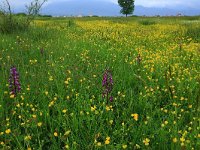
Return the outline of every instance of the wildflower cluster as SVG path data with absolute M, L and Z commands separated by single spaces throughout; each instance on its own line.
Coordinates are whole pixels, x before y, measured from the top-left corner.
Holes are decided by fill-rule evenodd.
M 9 84 L 10 94 L 16 96 L 17 94 L 17 93 L 21 91 L 21 86 L 19 80 L 19 74 L 16 68 L 14 67 L 13 66 L 10 70 Z
M 105 70 L 104 74 L 103 75 L 102 85 L 103 89 L 102 97 L 107 99 L 107 103 L 109 99 L 111 103 L 113 100 L 113 98 L 111 94 L 113 87 L 113 80 L 112 75 L 110 70 Z

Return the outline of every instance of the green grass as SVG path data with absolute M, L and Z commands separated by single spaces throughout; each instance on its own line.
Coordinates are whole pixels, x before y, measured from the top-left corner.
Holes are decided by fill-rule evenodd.
M 0 116 L 1 123 L 0 128 L 0 149 L 68 149 L 113 149 L 193 149 L 200 149 L 200 122 L 199 118 L 200 84 L 200 54 L 199 36 L 192 34 L 198 31 L 198 23 L 192 22 L 188 25 L 182 22 L 191 19 L 179 17 L 169 18 L 146 18 L 142 17 L 116 18 L 108 18 L 94 17 L 92 18 L 56 18 L 44 19 L 40 18 L 34 22 L 29 30 L 25 32 L 14 33 L 9 35 L 1 34 L 0 39 Z M 114 98 L 113 102 L 106 103 L 106 99 L 102 98 L 102 84 L 103 74 L 106 69 L 111 69 L 114 83 L 113 89 L 111 94 Z M 10 98 L 8 83 L 11 66 L 16 67 L 20 75 L 22 90 L 15 98 Z M 147 24 L 141 26 L 141 20 L 146 20 Z M 138 114 L 138 120 L 131 115 Z M 140 64 L 137 59 L 140 54 L 141 60 Z M 110 140 L 105 141 L 109 136 Z M 41 54 L 41 49 L 45 50 Z M 172 141 L 176 138 L 177 142 Z

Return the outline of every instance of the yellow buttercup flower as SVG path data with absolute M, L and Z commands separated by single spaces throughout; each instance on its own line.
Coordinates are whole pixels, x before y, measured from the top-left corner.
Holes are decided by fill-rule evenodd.
M 40 127 L 42 126 L 42 122 L 38 122 L 37 126 Z
M 183 138 L 182 136 L 180 139 L 181 142 L 184 142 L 185 140 L 184 136 Z
M 10 94 L 10 98 L 13 98 L 11 99 L 15 98 L 15 96 L 13 93 L 11 96 Z
M 98 146 L 100 147 L 102 145 L 101 142 L 98 142 L 97 145 Z
M 150 141 L 150 139 L 146 138 L 143 140 L 143 143 L 146 145 L 144 146 L 148 146 Z
M 138 120 L 139 115 L 136 113 L 132 114 L 131 115 L 135 121 L 139 121 Z
M 11 133 L 11 129 L 7 129 L 5 132 L 6 134 L 10 134 Z
M 66 113 L 68 111 L 65 109 L 61 111 L 64 113 Z
M 110 137 L 106 137 L 105 143 L 106 145 L 110 144 Z
M 58 135 L 58 133 L 56 132 L 54 132 L 54 136 L 57 137 Z
M 177 138 L 173 138 L 173 142 L 176 143 L 178 141 Z
M 31 136 L 29 135 L 27 136 L 25 136 L 24 139 L 26 141 L 30 141 L 31 140 Z
M 92 107 L 91 105 L 91 111 L 95 111 L 96 110 L 96 106 L 94 106 Z
M 125 149 L 127 148 L 127 145 L 122 145 L 122 148 Z
M 68 149 L 69 149 L 69 145 L 65 145 L 65 148 Z

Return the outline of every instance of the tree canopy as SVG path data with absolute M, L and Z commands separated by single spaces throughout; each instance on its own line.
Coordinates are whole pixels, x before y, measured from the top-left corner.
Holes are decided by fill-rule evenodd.
M 122 8 L 120 12 L 125 15 L 126 15 L 126 18 L 128 14 L 133 14 L 134 8 L 134 4 L 135 0 L 118 0 L 118 3 L 121 8 Z

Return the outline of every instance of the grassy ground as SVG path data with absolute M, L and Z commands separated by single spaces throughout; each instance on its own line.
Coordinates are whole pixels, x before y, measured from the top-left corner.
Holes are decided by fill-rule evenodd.
M 40 19 L 36 20 L 29 31 L 0 36 L 0 84 L 0 149 L 56 149 L 167 149 L 200 149 L 200 43 L 200 17 L 166 18 L 149 18 L 131 17 L 129 18 L 78 18 Z M 106 69 L 110 69 L 113 80 L 113 90 L 108 94 L 114 97 L 112 103 L 102 96 L 103 89 L 102 85 L 103 75 Z M 16 96 L 10 94 L 9 83 L 10 69 L 13 65 L 17 68 L 22 89 Z

